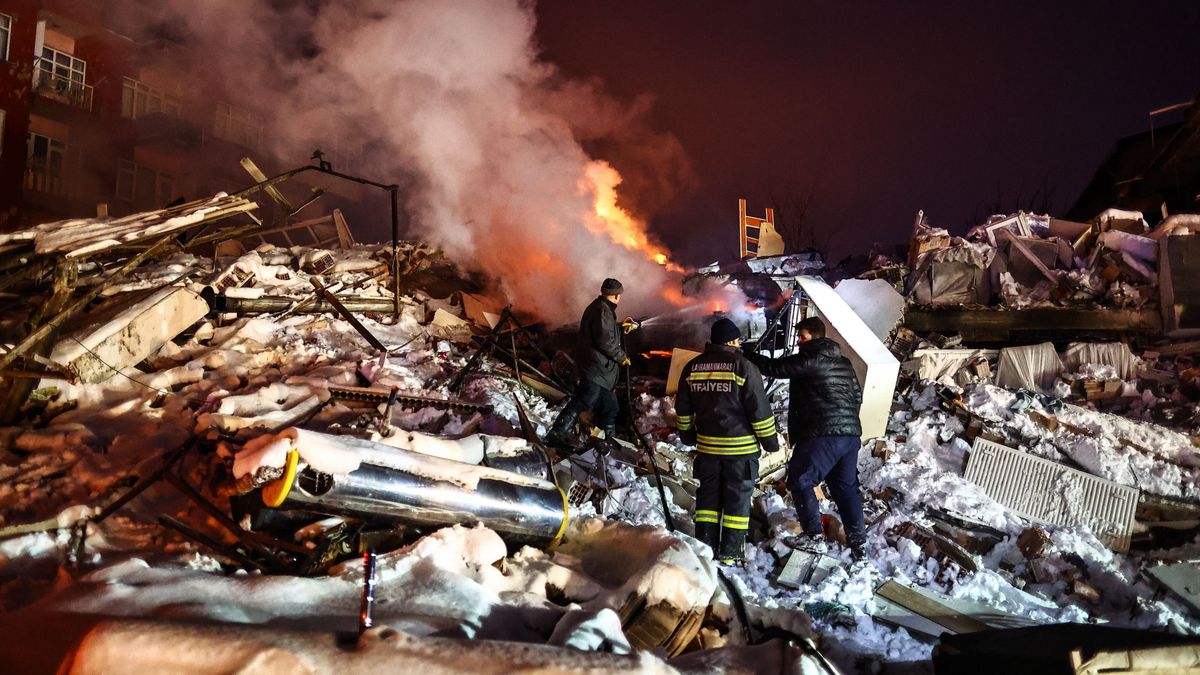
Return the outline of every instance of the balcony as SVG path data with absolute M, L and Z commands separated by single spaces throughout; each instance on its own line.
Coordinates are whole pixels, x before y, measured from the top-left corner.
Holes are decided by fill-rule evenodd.
M 32 192 L 39 192 L 43 195 L 51 195 L 55 197 L 74 197 L 74 190 L 71 189 L 71 185 L 62 174 L 62 169 L 51 169 L 47 167 L 26 167 L 24 188 Z
M 55 73 L 53 61 L 43 57 L 37 59 L 34 70 L 33 84 L 35 92 L 47 98 L 90 112 L 92 108 L 93 96 L 93 87 L 82 82 Z

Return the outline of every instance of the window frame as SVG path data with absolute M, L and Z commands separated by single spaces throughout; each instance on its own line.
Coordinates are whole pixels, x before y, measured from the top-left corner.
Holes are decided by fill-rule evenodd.
M 11 44 L 11 40 L 13 19 L 11 15 L 0 13 L 0 43 L 0 61 L 7 61 L 9 54 Z

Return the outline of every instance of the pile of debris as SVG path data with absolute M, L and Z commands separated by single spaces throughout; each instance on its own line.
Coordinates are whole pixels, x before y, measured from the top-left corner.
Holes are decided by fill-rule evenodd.
M 810 555 L 786 545 L 798 526 L 781 480 L 787 450 L 763 457 L 745 568 L 717 568 L 708 550 L 689 536 L 695 489 L 689 449 L 676 436 L 670 378 L 696 344 L 643 345 L 674 356 L 671 371 L 631 378 L 621 394 L 625 429 L 612 444 L 581 440 L 579 452 L 560 458 L 540 441 L 573 382 L 569 360 L 549 346 L 552 336 L 427 244 L 356 245 L 340 213 L 310 224 L 327 230 L 273 244 L 262 236 L 272 229 L 255 223 L 209 232 L 205 216 L 238 206 L 219 197 L 190 211 L 141 215 L 135 222 L 163 222 L 162 236 L 129 240 L 105 220 L 76 223 L 93 243 L 84 257 L 44 244 L 56 227 L 9 235 L 0 246 L 3 265 L 6 406 L 0 442 L 0 618 L 12 658 L 54 669 L 64 660 L 79 670 L 227 668 L 264 658 L 325 669 L 405 665 L 507 672 L 526 667 L 637 672 L 871 672 L 937 658 L 939 670 L 980 658 L 975 636 L 1002 642 L 1018 631 L 1035 631 L 1049 645 L 1038 655 L 1090 664 L 1173 644 L 1200 631 L 1195 583 L 1200 555 L 1200 450 L 1182 413 L 1163 421 L 1161 410 L 1184 406 L 1195 351 L 1174 344 L 1135 354 L 1124 343 L 972 349 L 961 339 L 897 328 L 906 307 L 892 272 L 831 287 L 802 273 L 821 267 L 817 257 L 795 256 L 706 271 L 694 279 L 733 282 L 743 273 L 775 285 L 747 319 L 755 335 L 786 343 L 793 311 L 821 314 L 855 366 L 864 389 L 861 473 L 867 504 L 869 565 L 851 568 L 846 551 Z M 997 246 L 947 241 L 917 253 L 941 266 L 994 257 L 1008 230 L 994 227 Z M 822 500 L 827 535 L 844 540 L 834 507 Z M 769 383 L 778 416 L 786 415 L 787 387 Z M 340 632 L 353 649 L 334 649 L 329 631 Z
M 929 227 L 923 213 L 918 213 L 905 266 L 882 261 L 863 278 L 905 278 L 902 290 L 915 306 L 926 309 L 979 308 L 1030 310 L 1040 308 L 1125 310 L 1126 314 L 1109 314 L 1110 327 L 1131 332 L 1151 332 L 1176 339 L 1200 334 L 1200 300 L 1194 274 L 1189 271 L 1200 253 L 1200 216 L 1189 214 L 1170 216 L 1151 230 L 1140 212 L 1108 209 L 1086 224 L 1022 212 L 992 217 L 963 237 L 952 237 L 946 229 Z M 1104 326 L 1075 325 L 1065 312 L 1059 315 L 1062 330 L 1080 330 Z M 1082 314 L 1094 324 L 1101 322 L 1092 315 Z M 981 331 L 979 340 L 997 331 Z
M 135 631 L 143 648 L 119 656 L 153 671 L 203 655 L 229 635 L 196 627 L 187 636 L 130 618 L 167 616 L 181 621 L 257 624 L 287 621 L 291 632 L 264 628 L 236 633 L 263 649 L 282 643 L 295 654 L 333 664 L 297 631 L 362 630 L 356 663 L 399 662 L 372 623 L 428 639 L 425 656 L 405 656 L 416 666 L 447 658 L 495 659 L 492 668 L 581 663 L 592 669 L 646 671 L 699 671 L 717 648 L 730 663 L 822 664 L 802 611 L 788 612 L 784 641 L 751 646 L 739 629 L 738 604 L 720 587 L 710 555 L 691 538 L 640 524 L 688 521 L 686 487 L 677 481 L 668 512 L 651 479 L 653 453 L 629 444 L 603 458 L 593 450 L 562 462 L 540 445 L 556 404 L 573 386 L 560 358 L 542 351 L 545 334 L 427 244 L 359 245 L 345 239 L 280 246 L 263 240 L 260 226 L 224 230 L 215 258 L 202 255 L 204 220 L 196 216 L 152 244 L 107 236 L 116 220 L 79 222 L 107 243 L 82 257 L 36 246 L 53 227 L 8 236 L 15 271 L 2 280 L 9 293 L 4 329 L 9 338 L 4 381 L 14 404 L 0 433 L 0 595 L 7 634 L 32 636 L 11 642 L 14 658 L 51 667 L 72 644 L 47 645 L 35 628 L 69 615 L 88 632 L 86 648 L 73 653 L 75 668 L 111 669 L 109 646 Z M 363 586 L 372 589 L 370 605 L 359 605 Z

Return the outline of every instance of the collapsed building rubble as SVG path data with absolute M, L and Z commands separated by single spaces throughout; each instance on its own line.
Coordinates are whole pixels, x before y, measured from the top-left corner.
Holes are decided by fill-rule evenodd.
M 82 670 L 110 668 L 117 644 L 141 635 L 146 669 L 174 642 L 199 655 L 228 642 L 230 663 L 268 649 L 345 669 L 427 664 L 451 649 L 497 672 L 530 665 L 643 672 L 702 672 L 710 662 L 749 672 L 768 662 L 793 672 L 850 672 L 871 662 L 921 662 L 972 649 L 965 636 L 1065 623 L 1104 623 L 1158 635 L 1200 632 L 1194 592 L 1200 529 L 1200 424 L 1194 416 L 1197 343 L 1172 342 L 1131 349 L 1125 342 L 1062 344 L 969 338 L 966 331 L 918 329 L 910 315 L 924 298 L 1003 298 L 1002 284 L 1044 288 L 1046 311 L 1069 311 L 1078 261 L 1093 255 L 1120 269 L 1109 290 L 1147 266 L 1145 242 L 1105 234 L 1114 232 L 1162 242 L 1116 213 L 1087 226 L 1020 215 L 991 223 L 970 243 L 923 229 L 914 242 L 913 288 L 887 274 L 832 286 L 810 275 L 822 266 L 814 256 L 783 256 L 708 267 L 686 282 L 695 290 L 726 283 L 757 290 L 746 308 L 722 306 L 764 350 L 788 351 L 799 316 L 824 316 L 864 384 L 862 486 L 868 494 L 869 566 L 853 569 L 840 548 L 824 555 L 795 551 L 786 543 L 798 526 L 780 481 L 788 451 L 762 457 L 745 568 L 720 568 L 690 534 L 696 482 L 674 423 L 670 392 L 710 312 L 649 319 L 636 334 L 639 373 L 624 390 L 625 428 L 614 448 L 583 439 L 580 454 L 560 458 L 539 442 L 573 379 L 550 334 L 425 244 L 364 245 L 342 236 L 335 249 L 305 244 L 225 247 L 211 259 L 198 246 L 182 250 L 99 248 L 68 272 L 51 252 L 0 281 L 26 293 L 5 324 L 11 403 L 0 437 L 0 597 L 3 627 L 98 615 L 57 653 Z M 360 590 L 372 587 L 374 628 L 358 635 Z M 821 501 L 829 539 L 839 540 L 840 522 L 829 500 Z M 225 237 L 255 244 L 253 224 L 225 229 Z M 347 634 L 354 650 L 326 650 L 335 631 Z M 775 411 L 787 410 L 786 388 L 772 383 Z M 77 305 L 38 339 L 28 333 Z M 30 234 L 18 234 L 20 255 L 29 256 Z M 360 564 L 362 552 L 375 554 L 373 573 Z M 184 622 L 187 638 L 161 618 Z

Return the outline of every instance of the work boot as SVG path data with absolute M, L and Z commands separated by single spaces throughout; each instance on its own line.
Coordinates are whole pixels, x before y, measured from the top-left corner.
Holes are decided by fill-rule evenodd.
M 720 536 L 719 526 L 715 523 L 701 522 L 695 524 L 695 537 L 710 548 L 715 558 L 717 554 L 718 543 Z
M 569 405 L 559 413 L 545 439 L 546 443 L 557 448 L 573 450 L 573 443 L 572 434 L 580 412 Z
M 721 532 L 721 540 L 718 549 L 718 556 L 721 563 L 738 565 L 745 562 L 745 554 L 746 530 L 737 530 L 729 528 L 723 528 Z
M 798 536 L 787 537 L 783 540 L 786 545 L 794 549 L 810 553 L 819 554 L 825 554 L 828 550 L 828 544 L 823 534 L 810 534 L 806 533 Z
M 867 561 L 866 538 L 864 534 L 859 536 L 852 536 L 848 538 L 848 547 L 851 553 L 851 558 L 854 563 L 862 563 Z

